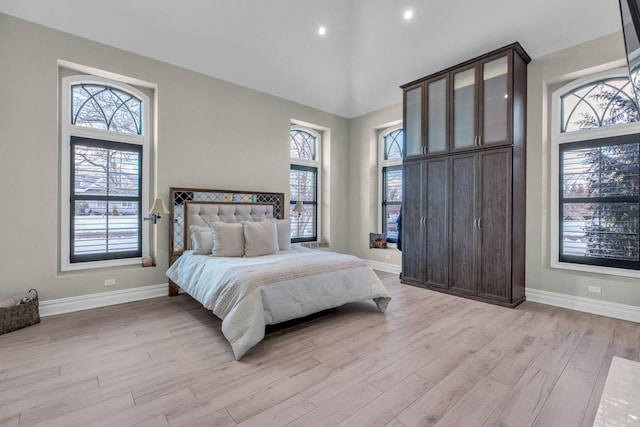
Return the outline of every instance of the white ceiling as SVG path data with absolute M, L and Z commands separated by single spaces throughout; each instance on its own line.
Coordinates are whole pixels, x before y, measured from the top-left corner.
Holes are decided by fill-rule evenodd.
M 401 102 L 401 92 L 398 86 L 518 40 L 532 58 L 618 31 L 621 27 L 617 0 L 487 0 L 481 1 L 383 0 L 181 0 L 0 0 L 0 12 L 163 61 L 349 118 Z M 414 17 L 409 21 L 404 20 L 403 13 L 408 8 L 414 9 Z M 323 38 L 316 31 L 321 24 L 328 29 Z

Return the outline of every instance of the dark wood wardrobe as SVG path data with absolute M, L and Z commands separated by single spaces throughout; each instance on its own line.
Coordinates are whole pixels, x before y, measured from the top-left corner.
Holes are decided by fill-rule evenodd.
M 526 67 L 531 59 L 519 44 L 515 43 L 402 86 L 404 93 L 404 183 L 402 224 L 403 252 L 402 282 L 444 292 L 505 306 L 514 307 L 525 300 L 525 180 L 526 148 Z

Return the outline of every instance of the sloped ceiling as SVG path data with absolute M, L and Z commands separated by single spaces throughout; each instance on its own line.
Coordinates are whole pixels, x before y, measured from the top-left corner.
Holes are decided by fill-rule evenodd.
M 532 58 L 618 31 L 621 27 L 617 0 L 487 0 L 481 1 L 379 0 L 113 0 L 104 3 L 92 0 L 0 0 L 0 12 L 163 61 L 349 118 L 401 102 L 400 85 L 518 40 Z M 407 21 L 402 17 L 406 9 L 414 10 L 413 18 Z M 322 24 L 328 32 L 322 37 L 317 31 Z

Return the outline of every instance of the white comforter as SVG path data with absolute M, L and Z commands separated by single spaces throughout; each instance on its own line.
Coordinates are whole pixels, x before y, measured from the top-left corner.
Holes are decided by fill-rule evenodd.
M 294 249 L 260 257 L 214 257 L 194 254 L 188 250 L 167 270 L 167 276 L 182 289 L 222 319 L 222 331 L 232 347 L 236 360 L 240 359 L 248 350 L 264 338 L 265 326 L 301 317 L 350 302 L 373 299 L 383 313 L 390 299 L 389 293 L 374 272 L 361 260 L 353 256 L 309 249 L 294 245 Z

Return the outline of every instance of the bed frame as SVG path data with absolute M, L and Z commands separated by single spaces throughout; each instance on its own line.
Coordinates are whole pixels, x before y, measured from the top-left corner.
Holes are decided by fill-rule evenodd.
M 190 249 L 189 225 L 207 226 L 216 221 L 230 222 L 253 221 L 258 221 L 271 218 L 282 219 L 285 211 L 284 200 L 284 193 L 276 193 L 209 189 L 181 188 L 171 187 L 170 227 L 170 251 L 169 266 L 173 264 L 182 254 L 186 250 Z M 179 294 L 180 287 L 169 279 L 168 296 L 175 296 Z

